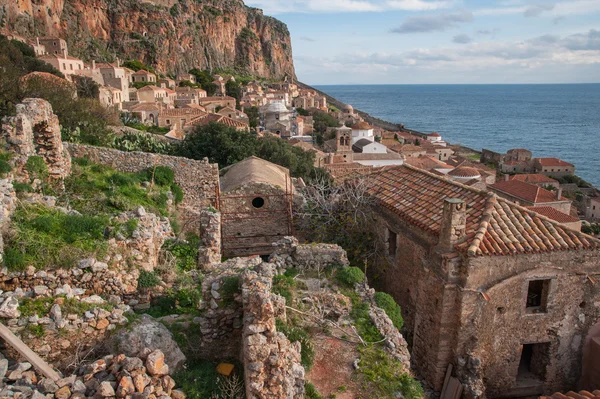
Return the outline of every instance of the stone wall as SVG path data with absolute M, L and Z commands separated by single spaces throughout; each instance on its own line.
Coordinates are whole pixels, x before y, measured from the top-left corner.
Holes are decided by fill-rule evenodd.
M 330 267 L 344 267 L 349 265 L 346 252 L 343 248 L 334 244 L 300 244 L 296 238 L 291 236 L 287 236 L 273 244 L 274 250 L 270 258 L 270 262 L 275 264 L 278 269 L 297 268 L 300 270 L 323 270 Z
M 209 270 L 215 265 L 221 263 L 221 215 L 215 208 L 205 208 L 200 213 L 200 237 L 201 243 L 199 249 L 198 262 L 198 266 L 204 270 Z
M 64 151 L 58 118 L 53 112 L 50 103 L 42 99 L 28 98 L 16 106 L 17 115 L 5 119 L 2 124 L 2 133 L 7 142 L 8 150 L 16 155 L 14 163 L 17 168 L 17 174 L 26 174 L 22 169 L 29 156 L 38 155 L 43 158 L 47 166 L 50 177 L 59 179 L 70 175 L 71 169 L 70 155 Z
M 281 312 L 285 312 L 285 308 L 277 305 L 282 303 L 281 299 L 271 292 L 274 269 L 272 264 L 263 263 L 254 270 L 247 269 L 243 275 L 242 295 L 244 307 L 243 353 L 246 390 L 246 398 L 251 399 L 282 399 L 303 397 L 304 393 L 305 370 L 301 364 L 300 347 L 300 342 L 291 343 L 283 333 L 276 331 L 275 321 Z
M 207 160 L 201 161 L 167 155 L 139 152 L 125 152 L 113 149 L 70 143 L 66 145 L 72 157 L 86 158 L 93 162 L 103 164 L 124 172 L 134 173 L 157 166 L 166 166 L 172 168 L 175 174 L 175 182 L 183 189 L 184 197 L 181 207 L 182 213 L 181 217 L 183 221 L 182 228 L 187 231 L 198 231 L 198 222 L 200 210 L 207 206 L 214 206 L 219 186 L 218 164 L 209 164 Z

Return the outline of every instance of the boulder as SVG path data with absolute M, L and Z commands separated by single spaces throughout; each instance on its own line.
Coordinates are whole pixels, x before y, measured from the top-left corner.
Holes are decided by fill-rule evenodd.
M 16 318 L 20 317 L 21 313 L 18 309 L 19 305 L 18 299 L 13 296 L 11 296 L 4 301 L 0 307 L 0 317 L 5 318 Z
M 172 335 L 165 326 L 147 315 L 143 315 L 140 319 L 129 325 L 126 329 L 122 329 L 113 335 L 108 342 L 108 348 L 112 349 L 113 353 L 122 353 L 127 356 L 145 359 L 148 353 L 159 349 L 164 355 L 164 361 L 172 372 L 178 370 L 185 362 L 186 358 L 174 340 Z
M 163 352 L 159 350 L 155 350 L 148 355 L 146 362 L 146 368 L 148 372 L 151 376 L 160 376 L 168 374 L 169 369 L 165 362 L 165 356 Z

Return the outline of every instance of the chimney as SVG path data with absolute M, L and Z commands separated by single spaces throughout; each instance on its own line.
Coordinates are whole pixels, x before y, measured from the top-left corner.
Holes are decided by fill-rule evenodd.
M 95 70 L 96 68 L 96 63 L 94 59 L 92 61 L 92 70 Z
M 508 181 L 510 180 L 510 176 L 509 174 L 505 174 L 504 177 L 504 181 Z
M 442 215 L 440 234 L 437 248 L 442 252 L 450 252 L 454 250 L 454 245 L 461 241 L 461 239 L 465 237 L 466 229 L 466 205 L 463 200 L 456 198 L 446 198 L 444 201 Z
M 65 48 L 62 49 L 63 57 L 64 58 L 66 59 L 67 57 L 67 49 Z
M 556 191 L 556 200 L 560 201 L 561 199 L 563 190 L 562 187 L 559 186 L 558 190 L 557 188 Z
M 40 46 L 40 44 L 39 37 L 36 37 L 36 45 L 39 46 Z
M 117 56 L 116 61 L 116 66 L 119 67 L 120 67 L 120 60 Z

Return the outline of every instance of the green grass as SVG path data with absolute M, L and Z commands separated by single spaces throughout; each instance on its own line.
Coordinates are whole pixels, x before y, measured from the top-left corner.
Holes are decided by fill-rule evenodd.
M 151 307 L 143 312 L 156 318 L 176 314 L 181 314 L 200 315 L 201 313 L 198 307 L 202 297 L 201 286 L 196 287 L 182 288 L 178 290 L 171 290 L 166 292 L 164 296 L 153 298 L 151 303 Z
M 176 372 L 173 376 L 177 387 L 185 393 L 187 399 L 208 399 L 214 394 L 218 394 L 218 374 L 216 370 L 216 364 L 205 360 L 200 361 L 189 364 L 185 369 Z
M 364 301 L 353 291 L 343 292 L 343 294 L 351 298 L 352 304 L 352 309 L 349 316 L 354 320 L 357 330 L 361 337 L 367 342 L 377 342 L 382 340 L 383 338 L 376 326 L 373 323 L 369 315 L 370 305 Z
M 315 356 L 315 351 L 314 344 L 309 333 L 299 327 L 287 325 L 279 319 L 276 319 L 276 325 L 277 331 L 284 333 L 291 342 L 300 342 L 301 346 L 301 363 L 305 368 L 307 372 L 313 367 Z
M 55 298 L 40 297 L 35 299 L 29 298 L 24 298 L 20 301 L 19 310 L 21 311 L 22 317 L 27 317 L 35 315 L 42 317 L 47 315 L 54 304 Z M 76 314 L 80 316 L 86 312 L 94 308 L 101 308 L 109 311 L 113 309 L 112 305 L 106 302 L 102 304 L 91 304 L 79 301 L 73 298 L 68 299 L 66 298 L 61 306 L 61 310 L 64 318 L 69 314 Z
M 222 301 L 223 306 L 231 305 L 234 301 L 235 294 L 241 293 L 240 282 L 240 276 L 230 276 L 223 278 L 221 287 L 220 288 L 220 293 Z
M 60 200 L 68 201 L 71 207 L 83 213 L 90 214 L 115 214 L 124 211 L 131 211 L 142 205 L 147 211 L 164 216 L 168 214 L 167 199 L 167 192 L 172 191 L 173 182 L 172 177 L 173 171 L 166 167 L 160 167 L 150 170 L 146 170 L 136 174 L 132 173 L 124 173 L 103 165 L 93 164 L 83 159 L 75 159 L 73 163 L 73 173 L 65 182 L 66 190 Z M 150 180 L 154 175 L 155 185 L 146 189 L 142 188 L 141 183 Z
M 6 252 L 4 258 L 4 265 L 11 270 L 23 270 L 27 265 L 32 265 L 39 269 L 50 267 L 59 267 L 68 268 L 74 266 L 76 262 L 82 258 L 91 256 L 100 257 L 105 256 L 108 246 L 105 237 L 105 230 L 109 224 L 109 218 L 102 216 L 68 215 L 56 210 L 39 205 L 19 206 L 14 214 L 11 223 L 11 233 L 7 238 Z
M 294 279 L 294 273 L 298 273 L 291 269 L 287 269 L 284 275 L 276 275 L 273 279 L 273 283 L 272 292 L 281 296 L 285 298 L 287 306 L 291 306 L 293 299 L 293 290 L 296 286 L 296 282 Z
M 319 393 L 316 388 L 313 384 L 309 382 L 305 382 L 305 398 L 308 399 L 323 399 L 323 396 L 319 394 Z
M 416 399 L 423 398 L 423 390 L 419 382 L 408 375 L 400 362 L 394 360 L 378 345 L 369 345 L 365 347 L 359 347 L 360 357 L 360 362 L 358 372 L 362 374 L 365 380 L 368 384 L 365 388 L 372 392 L 372 397 L 382 398 L 396 398 L 396 393 L 400 391 L 405 399 Z
M 28 324 L 26 328 L 28 332 L 37 338 L 41 338 L 44 337 L 45 333 L 45 329 L 43 325 L 39 325 Z

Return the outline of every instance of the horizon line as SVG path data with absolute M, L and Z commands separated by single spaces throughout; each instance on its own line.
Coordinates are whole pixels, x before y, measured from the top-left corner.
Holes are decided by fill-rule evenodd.
M 333 84 L 329 83 L 325 84 L 315 83 L 306 83 L 299 79 L 296 79 L 300 82 L 313 86 L 390 86 L 394 85 L 403 86 L 413 86 L 440 85 L 455 86 L 459 85 L 466 86 L 464 85 L 479 86 L 488 85 L 507 86 L 530 85 L 599 85 L 600 82 L 563 83 L 335 83 Z

